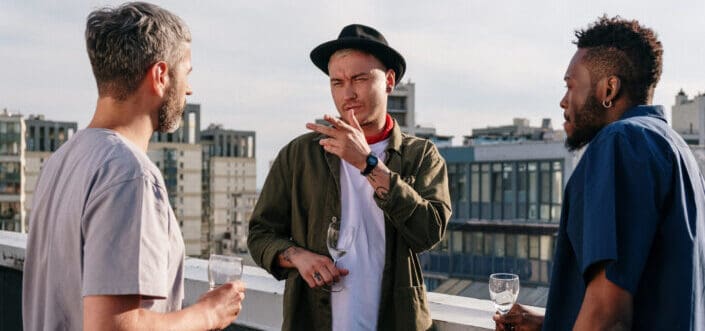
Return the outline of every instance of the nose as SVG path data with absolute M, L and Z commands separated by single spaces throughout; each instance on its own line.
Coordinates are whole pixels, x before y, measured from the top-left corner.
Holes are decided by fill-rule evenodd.
M 190 85 L 191 84 L 188 84 L 186 89 L 186 93 L 184 93 L 188 96 L 192 95 L 193 93 L 192 89 Z
M 346 84 L 346 85 L 344 88 L 344 96 L 345 100 L 352 100 L 356 99 L 357 95 L 353 86 L 353 84 Z
M 567 99 L 567 92 L 566 92 L 563 97 L 560 101 L 559 106 L 563 109 L 567 109 L 568 104 Z

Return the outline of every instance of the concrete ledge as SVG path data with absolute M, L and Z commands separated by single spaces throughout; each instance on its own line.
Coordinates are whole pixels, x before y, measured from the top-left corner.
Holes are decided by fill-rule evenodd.
M 263 269 L 255 267 L 244 266 L 243 280 L 247 286 L 246 298 L 242 312 L 237 321 L 238 325 L 263 330 L 277 330 L 281 329 L 284 282 L 276 280 Z M 494 323 L 491 318 L 494 312 L 493 304 L 489 301 L 430 292 L 428 298 L 432 316 L 439 330 L 444 331 L 469 330 L 494 330 Z M 207 269 L 207 260 L 193 258 L 187 258 L 185 262 L 185 295 L 184 306 L 190 305 L 197 301 L 200 296 L 208 290 Z M 24 263 L 27 235 L 19 233 L 0 231 L 0 265 L 21 271 Z M 534 307 L 529 307 L 542 314 L 545 309 Z

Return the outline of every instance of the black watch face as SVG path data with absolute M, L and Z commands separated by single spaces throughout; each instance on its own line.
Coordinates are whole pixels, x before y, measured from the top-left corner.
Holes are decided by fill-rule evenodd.
M 367 164 L 371 166 L 376 166 L 378 162 L 378 158 L 374 155 L 369 155 L 367 158 Z

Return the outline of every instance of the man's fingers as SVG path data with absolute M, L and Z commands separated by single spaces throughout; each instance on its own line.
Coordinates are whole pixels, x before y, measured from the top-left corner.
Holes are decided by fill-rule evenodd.
M 344 268 L 338 268 L 338 270 L 342 276 L 347 276 L 349 274 L 349 270 Z
M 307 129 L 318 132 L 327 136 L 329 136 L 333 137 L 337 136 L 337 130 L 333 128 L 323 125 L 312 123 L 307 123 L 306 126 Z
M 360 131 L 362 131 L 362 129 L 360 125 L 355 116 L 354 110 L 346 110 L 348 111 L 344 111 L 344 115 L 346 118 L 347 123 L 349 123 L 351 127 Z

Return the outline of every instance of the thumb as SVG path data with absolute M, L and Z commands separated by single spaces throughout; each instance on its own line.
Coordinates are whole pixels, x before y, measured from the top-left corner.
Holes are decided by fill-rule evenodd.
M 341 275 L 345 276 L 349 274 L 349 270 L 348 269 L 340 268 L 339 270 L 341 274 Z

